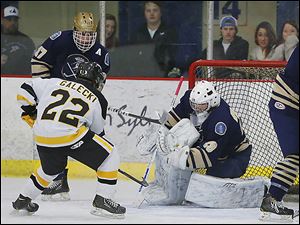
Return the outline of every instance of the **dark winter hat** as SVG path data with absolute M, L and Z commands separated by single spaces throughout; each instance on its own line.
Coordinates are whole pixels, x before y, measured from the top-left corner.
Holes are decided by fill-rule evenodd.
M 225 26 L 230 26 L 237 27 L 238 25 L 237 20 L 232 16 L 227 16 L 223 17 L 220 21 L 220 28 L 227 27 Z

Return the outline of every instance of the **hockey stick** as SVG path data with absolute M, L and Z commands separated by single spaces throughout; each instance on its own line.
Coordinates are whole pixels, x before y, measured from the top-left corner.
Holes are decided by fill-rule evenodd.
M 155 159 L 156 155 L 157 149 L 155 149 L 150 162 L 149 162 L 143 177 L 143 181 L 145 181 L 145 183 L 148 176 L 151 166 Z M 179 92 L 184 79 L 184 78 L 185 77 L 181 76 L 177 87 L 173 98 L 171 104 L 171 108 L 173 107 L 175 103 Z M 166 120 L 167 119 L 162 117 L 167 117 L 163 115 L 159 120 L 161 123 L 159 124 L 163 124 Z M 142 184 L 139 189 L 139 191 L 140 193 L 143 187 Z
M 149 185 L 146 180 L 143 180 L 141 181 L 137 179 L 131 175 L 120 169 L 118 169 L 118 173 L 119 172 L 132 180 L 138 183 L 142 186 L 146 187 L 149 186 Z
M 108 110 L 120 114 L 136 118 L 148 121 L 149 122 L 160 124 L 161 124 L 160 120 L 156 119 L 154 119 L 137 115 L 134 114 L 129 112 L 124 111 L 114 107 L 108 107 Z M 119 172 L 127 177 L 141 185 L 143 188 L 143 186 L 145 187 L 149 186 L 148 182 L 144 179 L 141 181 L 137 179 L 131 175 L 124 171 L 120 169 L 118 169 L 118 173 Z
M 149 122 L 155 123 L 157 124 L 161 124 L 161 123 L 159 119 L 154 119 L 147 117 L 140 116 L 129 112 L 124 111 L 120 109 L 114 107 L 110 107 L 109 105 L 108 109 L 109 111 L 116 112 L 116 113 L 132 117 L 148 121 Z

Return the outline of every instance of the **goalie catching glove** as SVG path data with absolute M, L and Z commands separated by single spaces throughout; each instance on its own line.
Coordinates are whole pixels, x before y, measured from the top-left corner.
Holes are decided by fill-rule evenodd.
M 158 137 L 158 131 L 160 127 L 160 125 L 156 124 L 151 124 L 142 134 L 138 139 L 136 145 L 137 150 L 139 151 L 140 155 L 145 156 L 153 152 L 156 148 L 156 141 Z
M 157 143 L 159 129 L 165 126 L 162 126 L 158 124 L 154 124 L 152 123 L 142 134 L 138 139 L 136 145 L 136 147 L 140 154 L 143 156 L 150 154 L 157 148 L 156 145 L 156 141 Z M 169 112 L 163 111 L 162 115 L 160 115 L 159 121 L 162 125 L 163 124 L 167 121 L 168 113 Z

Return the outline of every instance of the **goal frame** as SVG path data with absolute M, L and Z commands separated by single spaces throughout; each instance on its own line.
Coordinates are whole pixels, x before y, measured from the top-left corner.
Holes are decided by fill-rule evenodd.
M 233 102 L 237 99 L 237 103 L 240 101 L 247 101 L 244 97 L 251 96 L 259 89 L 255 88 L 265 87 L 264 82 L 269 88 L 268 95 L 271 95 L 270 85 L 275 81 L 275 78 L 278 73 L 283 71 L 287 63 L 286 61 L 262 61 L 232 60 L 197 60 L 190 65 L 189 70 L 188 85 L 189 89 L 192 89 L 198 80 L 206 80 L 219 83 L 221 85 L 220 88 L 225 87 L 226 91 L 226 86 L 230 87 L 231 84 L 240 83 L 242 88 L 246 83 L 250 83 L 247 86 L 253 87 L 254 92 L 250 92 L 249 95 L 242 96 L 244 98 L 233 98 Z M 269 161 L 272 163 L 260 163 L 259 160 L 261 160 L 260 145 L 256 145 L 255 153 L 259 153 L 250 160 L 246 173 L 243 176 L 243 178 L 251 177 L 253 175 L 265 176 L 270 177 L 272 171 L 276 160 Z M 231 69 L 237 72 L 253 74 L 255 78 L 224 77 L 220 78 L 216 77 L 217 76 L 210 77 L 211 72 L 217 69 L 227 69 Z M 260 72 L 260 68 L 267 70 L 271 70 L 270 76 L 257 76 L 267 71 Z M 264 134 L 260 131 L 253 141 L 253 144 L 257 144 L 257 142 Z M 254 127 L 248 127 L 247 131 L 252 138 L 253 134 L 252 131 Z M 269 134 L 273 133 L 271 137 L 275 137 L 270 141 L 277 140 L 274 129 Z M 277 141 L 276 147 L 277 153 L 281 154 L 279 146 Z M 244 117 L 248 118 L 252 116 L 250 110 Z M 198 71 L 206 71 L 198 78 Z M 248 108 L 257 101 L 256 98 L 254 102 L 250 101 Z M 268 128 L 269 130 L 271 122 L 269 118 L 267 122 Z M 253 120 L 250 120 L 243 125 L 245 125 L 251 122 Z M 233 93 L 239 89 L 232 89 Z M 242 107 L 241 111 L 240 113 L 246 109 Z M 281 156 L 277 155 L 274 159 Z M 204 68 L 199 70 L 200 67 Z M 256 114 L 253 118 L 257 116 Z M 297 182 L 298 184 L 298 177 Z
M 195 72 L 197 67 L 205 66 L 222 67 L 257 67 L 268 68 L 285 67 L 287 63 L 286 61 L 268 61 L 248 60 L 197 60 L 190 65 L 188 73 L 188 77 L 189 89 L 191 89 L 194 87 L 196 80 L 196 76 Z

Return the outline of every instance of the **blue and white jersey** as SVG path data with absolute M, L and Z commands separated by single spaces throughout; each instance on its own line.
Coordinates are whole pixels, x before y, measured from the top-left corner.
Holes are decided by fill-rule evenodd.
M 110 69 L 110 63 L 109 54 L 106 48 L 99 43 L 95 43 L 88 51 L 84 52 L 80 51 L 76 46 L 73 39 L 73 30 L 69 30 L 65 31 L 60 31 L 53 34 L 37 49 L 31 61 L 32 69 L 32 77 L 50 77 L 63 78 L 63 76 L 67 77 L 71 77 L 75 74 L 78 67 L 79 63 L 84 62 L 90 61 L 97 62 L 102 68 L 103 72 L 108 73 Z
M 284 72 L 277 75 L 273 88 L 271 99 L 269 104 L 270 110 L 274 110 L 281 111 L 285 114 L 294 117 L 299 117 L 299 46 L 297 46 L 291 56 L 286 67 Z
M 191 107 L 189 101 L 191 90 L 188 90 L 180 100 L 179 104 L 169 112 L 170 116 L 166 125 L 169 128 L 175 125 L 180 119 L 185 118 L 190 119 L 200 133 L 200 136 L 198 140 L 191 149 L 196 148 L 198 149 L 197 154 L 201 154 L 201 160 L 198 160 L 198 166 L 193 166 L 196 168 L 206 168 L 210 167 L 218 160 L 224 160 L 231 156 L 248 148 L 250 144 L 242 128 L 240 119 L 237 115 L 222 98 L 218 107 L 212 109 L 205 120 L 198 125 L 194 118 L 197 117 L 194 111 Z

